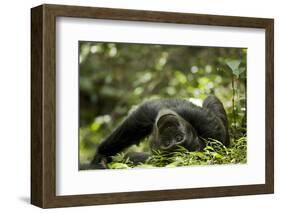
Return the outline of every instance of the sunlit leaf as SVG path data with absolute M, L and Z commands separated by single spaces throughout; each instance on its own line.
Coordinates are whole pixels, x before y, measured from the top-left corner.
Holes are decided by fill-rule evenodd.
M 130 168 L 127 164 L 121 163 L 112 163 L 114 164 L 110 164 L 110 168 L 113 169 L 126 169 Z
M 215 152 L 216 153 L 212 153 L 213 156 L 218 159 L 223 159 L 225 157 L 221 155 L 220 154 Z
M 100 127 L 100 123 L 97 122 L 93 122 L 91 126 L 91 130 L 93 131 L 97 131 Z

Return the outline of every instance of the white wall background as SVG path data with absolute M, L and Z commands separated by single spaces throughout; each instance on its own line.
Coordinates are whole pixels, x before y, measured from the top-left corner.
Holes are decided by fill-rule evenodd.
M 120 212 L 124 213 L 137 211 L 142 212 L 183 212 L 225 212 L 229 213 L 234 212 L 276 211 L 280 207 L 281 189 L 280 181 L 281 175 L 281 147 L 279 142 L 281 138 L 281 115 L 280 111 L 281 101 L 280 93 L 281 89 L 280 61 L 281 53 L 280 43 L 281 31 L 281 17 L 279 1 L 275 0 L 252 1 L 238 0 L 233 1 L 225 0 L 153 0 L 140 0 L 136 1 L 124 0 L 99 0 L 85 1 L 65 0 L 44 2 L 37 0 L 30 0 L 22 1 L 10 0 L 1 2 L 0 11 L 0 23 L 1 28 L 0 37 L 0 92 L 1 96 L 0 113 L 0 139 L 2 146 L 0 150 L 1 165 L 0 184 L 0 212 L 18 211 L 25 212 L 38 212 L 42 210 L 29 204 L 30 182 L 30 8 L 43 3 L 51 3 L 120 8 L 156 10 L 195 13 L 201 13 L 275 18 L 275 24 L 275 195 L 264 195 L 206 199 L 130 204 L 113 205 L 103 206 L 51 209 L 50 212 L 62 212 L 66 211 L 73 212 Z

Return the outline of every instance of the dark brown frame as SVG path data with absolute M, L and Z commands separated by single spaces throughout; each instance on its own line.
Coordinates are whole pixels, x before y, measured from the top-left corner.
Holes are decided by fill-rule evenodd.
M 75 6 L 53 5 L 42 5 L 31 9 L 31 119 L 31 203 L 42 208 L 88 205 L 124 203 L 169 200 L 226 196 L 248 195 L 257 194 L 265 194 L 274 192 L 274 78 L 274 19 L 240 17 L 178 13 L 147 11 L 119 9 L 85 7 Z M 112 193 L 101 194 L 56 196 L 56 136 L 56 86 L 55 82 L 56 70 L 55 66 L 56 62 L 56 43 L 55 39 L 56 33 L 56 17 L 68 17 L 104 19 L 134 21 L 154 22 L 203 25 L 257 28 L 265 29 L 266 35 L 266 119 L 266 135 L 265 140 L 266 144 L 265 155 L 266 153 L 265 184 L 236 186 L 228 186 L 188 189 L 177 189 L 152 191 Z

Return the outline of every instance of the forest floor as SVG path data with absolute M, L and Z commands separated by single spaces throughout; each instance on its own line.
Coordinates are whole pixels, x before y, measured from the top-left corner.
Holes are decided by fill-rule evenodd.
M 113 161 L 106 166 L 111 169 L 119 169 L 142 168 L 167 167 L 189 166 L 194 165 L 206 165 L 229 164 L 243 164 L 247 162 L 247 138 L 244 136 L 232 141 L 229 147 L 225 147 L 221 142 L 214 140 L 210 140 L 206 141 L 206 146 L 203 151 L 199 152 L 190 152 L 183 147 L 179 147 L 173 152 L 164 152 L 156 151 L 143 163 L 135 165 L 127 158 L 125 153 L 120 153 L 114 156 L 113 157 Z

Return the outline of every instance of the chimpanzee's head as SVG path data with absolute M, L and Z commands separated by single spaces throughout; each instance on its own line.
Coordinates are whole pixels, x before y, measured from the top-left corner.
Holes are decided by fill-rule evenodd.
M 151 148 L 154 150 L 171 150 L 176 149 L 178 145 L 184 147 L 190 151 L 198 151 L 202 148 L 201 143 L 196 131 L 191 124 L 173 111 L 164 109 L 159 112 L 155 122 L 151 142 Z

